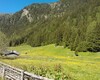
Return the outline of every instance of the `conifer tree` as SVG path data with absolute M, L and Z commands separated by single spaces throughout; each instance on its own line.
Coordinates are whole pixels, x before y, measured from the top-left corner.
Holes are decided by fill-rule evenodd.
M 0 33 L 0 54 L 7 49 L 7 43 L 8 43 L 5 35 L 1 32 Z

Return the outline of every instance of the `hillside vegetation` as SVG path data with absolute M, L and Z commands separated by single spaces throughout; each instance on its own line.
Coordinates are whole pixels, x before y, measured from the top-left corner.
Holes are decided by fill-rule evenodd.
M 52 78 L 56 80 L 99 80 L 100 78 L 100 66 L 99 68 L 100 64 L 100 53 L 93 53 L 87 52 L 83 52 L 77 53 L 80 55 L 76 57 L 73 50 L 72 52 L 71 50 L 67 48 L 63 48 L 62 46 L 57 46 L 56 48 L 54 44 L 51 45 L 39 47 L 34 47 L 34 48 L 28 45 L 23 45 L 15 47 L 12 47 L 9 49 L 19 51 L 21 53 L 18 59 L 11 60 L 9 59 L 1 59 L 0 57 L 0 61 L 4 62 L 11 65 L 22 69 L 36 74 L 39 75 L 44 76 L 50 78 Z
M 37 46 L 41 46 L 53 43 L 53 44 L 60 45 L 65 47 L 69 47 L 72 50 L 78 52 L 76 51 L 80 51 L 87 52 L 85 51 L 95 52 L 99 52 L 100 50 L 100 0 L 62 0 L 55 3 L 49 3 L 51 4 L 46 3 L 40 4 L 33 4 L 26 7 L 22 10 L 14 14 L 10 14 L 0 15 L 0 27 L 1 31 L 5 33 L 10 39 L 9 46 L 14 46 L 19 45 L 23 43 L 26 43 L 34 47 Z

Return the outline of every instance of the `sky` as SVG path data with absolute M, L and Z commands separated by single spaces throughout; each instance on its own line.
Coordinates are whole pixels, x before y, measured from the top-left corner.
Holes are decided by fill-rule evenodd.
M 46 3 L 57 2 L 59 0 L 0 0 L 0 13 L 14 13 L 18 11 L 19 11 L 25 7 L 33 3 Z

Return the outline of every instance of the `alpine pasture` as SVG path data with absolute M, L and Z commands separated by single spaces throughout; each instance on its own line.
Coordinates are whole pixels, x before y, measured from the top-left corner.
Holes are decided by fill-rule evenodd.
M 45 46 L 37 47 L 33 47 L 24 44 L 24 45 L 13 47 L 8 48 L 11 50 L 15 50 L 19 52 L 20 54 L 20 56 L 18 58 L 14 59 L 3 59 L 1 58 L 0 60 L 5 63 L 9 64 L 13 66 L 38 75 L 43 76 L 56 80 L 100 80 L 100 52 L 96 53 L 86 52 L 81 52 L 77 54 L 80 56 L 75 56 L 75 52 L 67 48 L 63 48 L 62 46 L 56 46 L 53 44 Z

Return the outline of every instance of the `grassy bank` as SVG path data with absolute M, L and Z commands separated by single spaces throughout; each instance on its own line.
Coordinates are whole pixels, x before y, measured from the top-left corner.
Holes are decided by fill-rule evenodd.
M 19 52 L 20 52 L 20 54 L 19 58 L 15 59 L 16 60 L 1 59 L 1 61 L 11 65 L 25 70 L 36 74 L 38 75 L 45 76 L 50 78 L 54 78 L 56 80 L 68 80 L 66 79 L 73 80 L 100 80 L 100 53 L 96 53 L 84 52 L 78 53 L 79 56 L 75 56 L 74 51 L 70 51 L 70 49 L 66 48 L 61 47 L 63 46 L 59 46 L 55 47 L 52 43 L 52 45 L 44 46 L 40 47 L 36 47 L 34 48 L 30 46 L 26 45 L 16 46 L 18 47 L 12 47 L 9 49 L 14 50 L 15 50 Z

